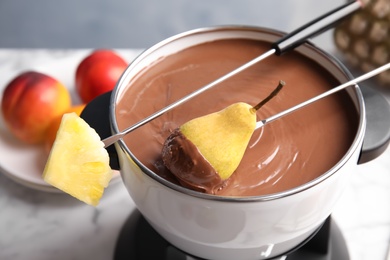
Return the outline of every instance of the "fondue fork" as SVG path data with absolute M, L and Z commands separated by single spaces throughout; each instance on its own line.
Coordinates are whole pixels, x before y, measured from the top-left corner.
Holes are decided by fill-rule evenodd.
M 160 110 L 120 132 L 102 140 L 105 146 L 108 147 L 129 133 L 143 125 L 151 121 L 172 109 L 184 103 L 218 84 L 239 73 L 259 62 L 274 54 L 281 55 L 286 52 L 293 49 L 301 44 L 311 37 L 315 36 L 328 29 L 334 25 L 338 21 L 357 10 L 363 6 L 362 0 L 357 0 L 343 5 L 302 26 L 273 43 L 270 50 L 217 79 L 208 84 Z
M 296 105 L 279 113 L 262 120 L 258 121 L 256 124 L 256 129 L 258 129 L 273 121 L 278 119 L 300 109 L 306 106 L 322 99 L 346 88 L 354 85 L 360 82 L 368 79 L 386 70 L 390 69 L 390 63 L 386 64 L 358 77 L 340 85 L 327 91 L 323 93 Z

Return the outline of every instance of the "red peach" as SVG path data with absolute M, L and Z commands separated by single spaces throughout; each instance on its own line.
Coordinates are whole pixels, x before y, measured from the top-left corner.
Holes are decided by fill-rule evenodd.
M 29 71 L 19 75 L 10 82 L 6 87 L 3 92 L 1 108 L 4 120 L 9 129 L 17 138 L 26 143 L 33 144 L 42 142 L 47 128 L 52 119 L 63 113 L 70 107 L 71 103 L 70 93 L 64 85 L 57 80 L 45 74 L 33 71 Z
M 103 49 L 101 50 L 97 50 L 93 52 L 84 59 L 81 62 L 77 68 L 75 77 L 76 89 L 81 99 L 84 103 L 88 103 L 96 97 L 113 89 L 122 74 L 128 65 L 126 61 L 112 50 L 107 50 Z

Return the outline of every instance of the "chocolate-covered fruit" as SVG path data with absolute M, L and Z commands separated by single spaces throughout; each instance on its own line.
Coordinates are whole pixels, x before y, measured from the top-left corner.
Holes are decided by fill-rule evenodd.
M 190 186 L 204 190 L 209 193 L 213 193 L 213 190 L 220 188 L 224 181 L 228 179 L 238 166 L 243 156 L 256 125 L 256 114 L 254 109 L 249 105 L 245 103 L 235 103 L 220 111 L 191 120 L 181 126 L 170 135 L 164 145 L 162 155 L 164 163 L 171 172 L 181 181 Z
M 185 123 L 176 129 L 167 139 L 164 144 L 162 151 L 162 159 L 165 165 L 179 180 L 185 186 L 208 193 L 214 194 L 225 186 L 228 179 L 235 171 L 239 165 L 243 157 L 256 126 L 256 111 L 276 95 L 286 83 L 280 81 L 278 87 L 266 98 L 255 106 L 242 102 L 238 102 L 231 105 L 220 111 L 193 119 Z

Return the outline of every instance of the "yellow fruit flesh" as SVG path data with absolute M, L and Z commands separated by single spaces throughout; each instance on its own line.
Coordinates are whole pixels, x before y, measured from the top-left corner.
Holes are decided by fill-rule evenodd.
M 56 137 L 57 132 L 61 123 L 63 114 L 68 113 L 75 112 L 79 117 L 85 107 L 85 104 L 80 104 L 82 105 L 71 106 L 67 111 L 51 120 L 51 121 L 46 131 L 46 133 L 44 139 L 44 144 L 45 150 L 49 153 L 54 142 Z
M 112 171 L 109 165 L 109 156 L 98 134 L 82 119 L 75 113 L 66 113 L 63 117 L 44 170 L 43 179 L 48 183 L 86 203 L 95 206 L 97 205 L 104 192 L 104 188 L 107 187 L 112 176 Z
M 228 179 L 236 169 L 241 161 L 256 125 L 256 114 L 252 107 L 246 103 L 238 102 L 218 112 L 194 119 L 184 124 L 180 127 L 180 131 L 197 147 L 199 151 L 215 170 L 223 180 Z

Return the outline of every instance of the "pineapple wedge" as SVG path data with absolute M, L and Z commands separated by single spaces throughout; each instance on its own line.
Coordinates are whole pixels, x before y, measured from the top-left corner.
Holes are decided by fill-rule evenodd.
M 89 126 L 86 122 L 75 113 L 66 113 L 63 117 L 54 143 L 48 158 L 43 174 L 44 181 L 86 203 L 90 205 L 96 206 L 103 194 L 104 188 L 108 186 L 112 176 L 112 171 L 109 165 L 109 157 L 104 145 L 96 131 Z

